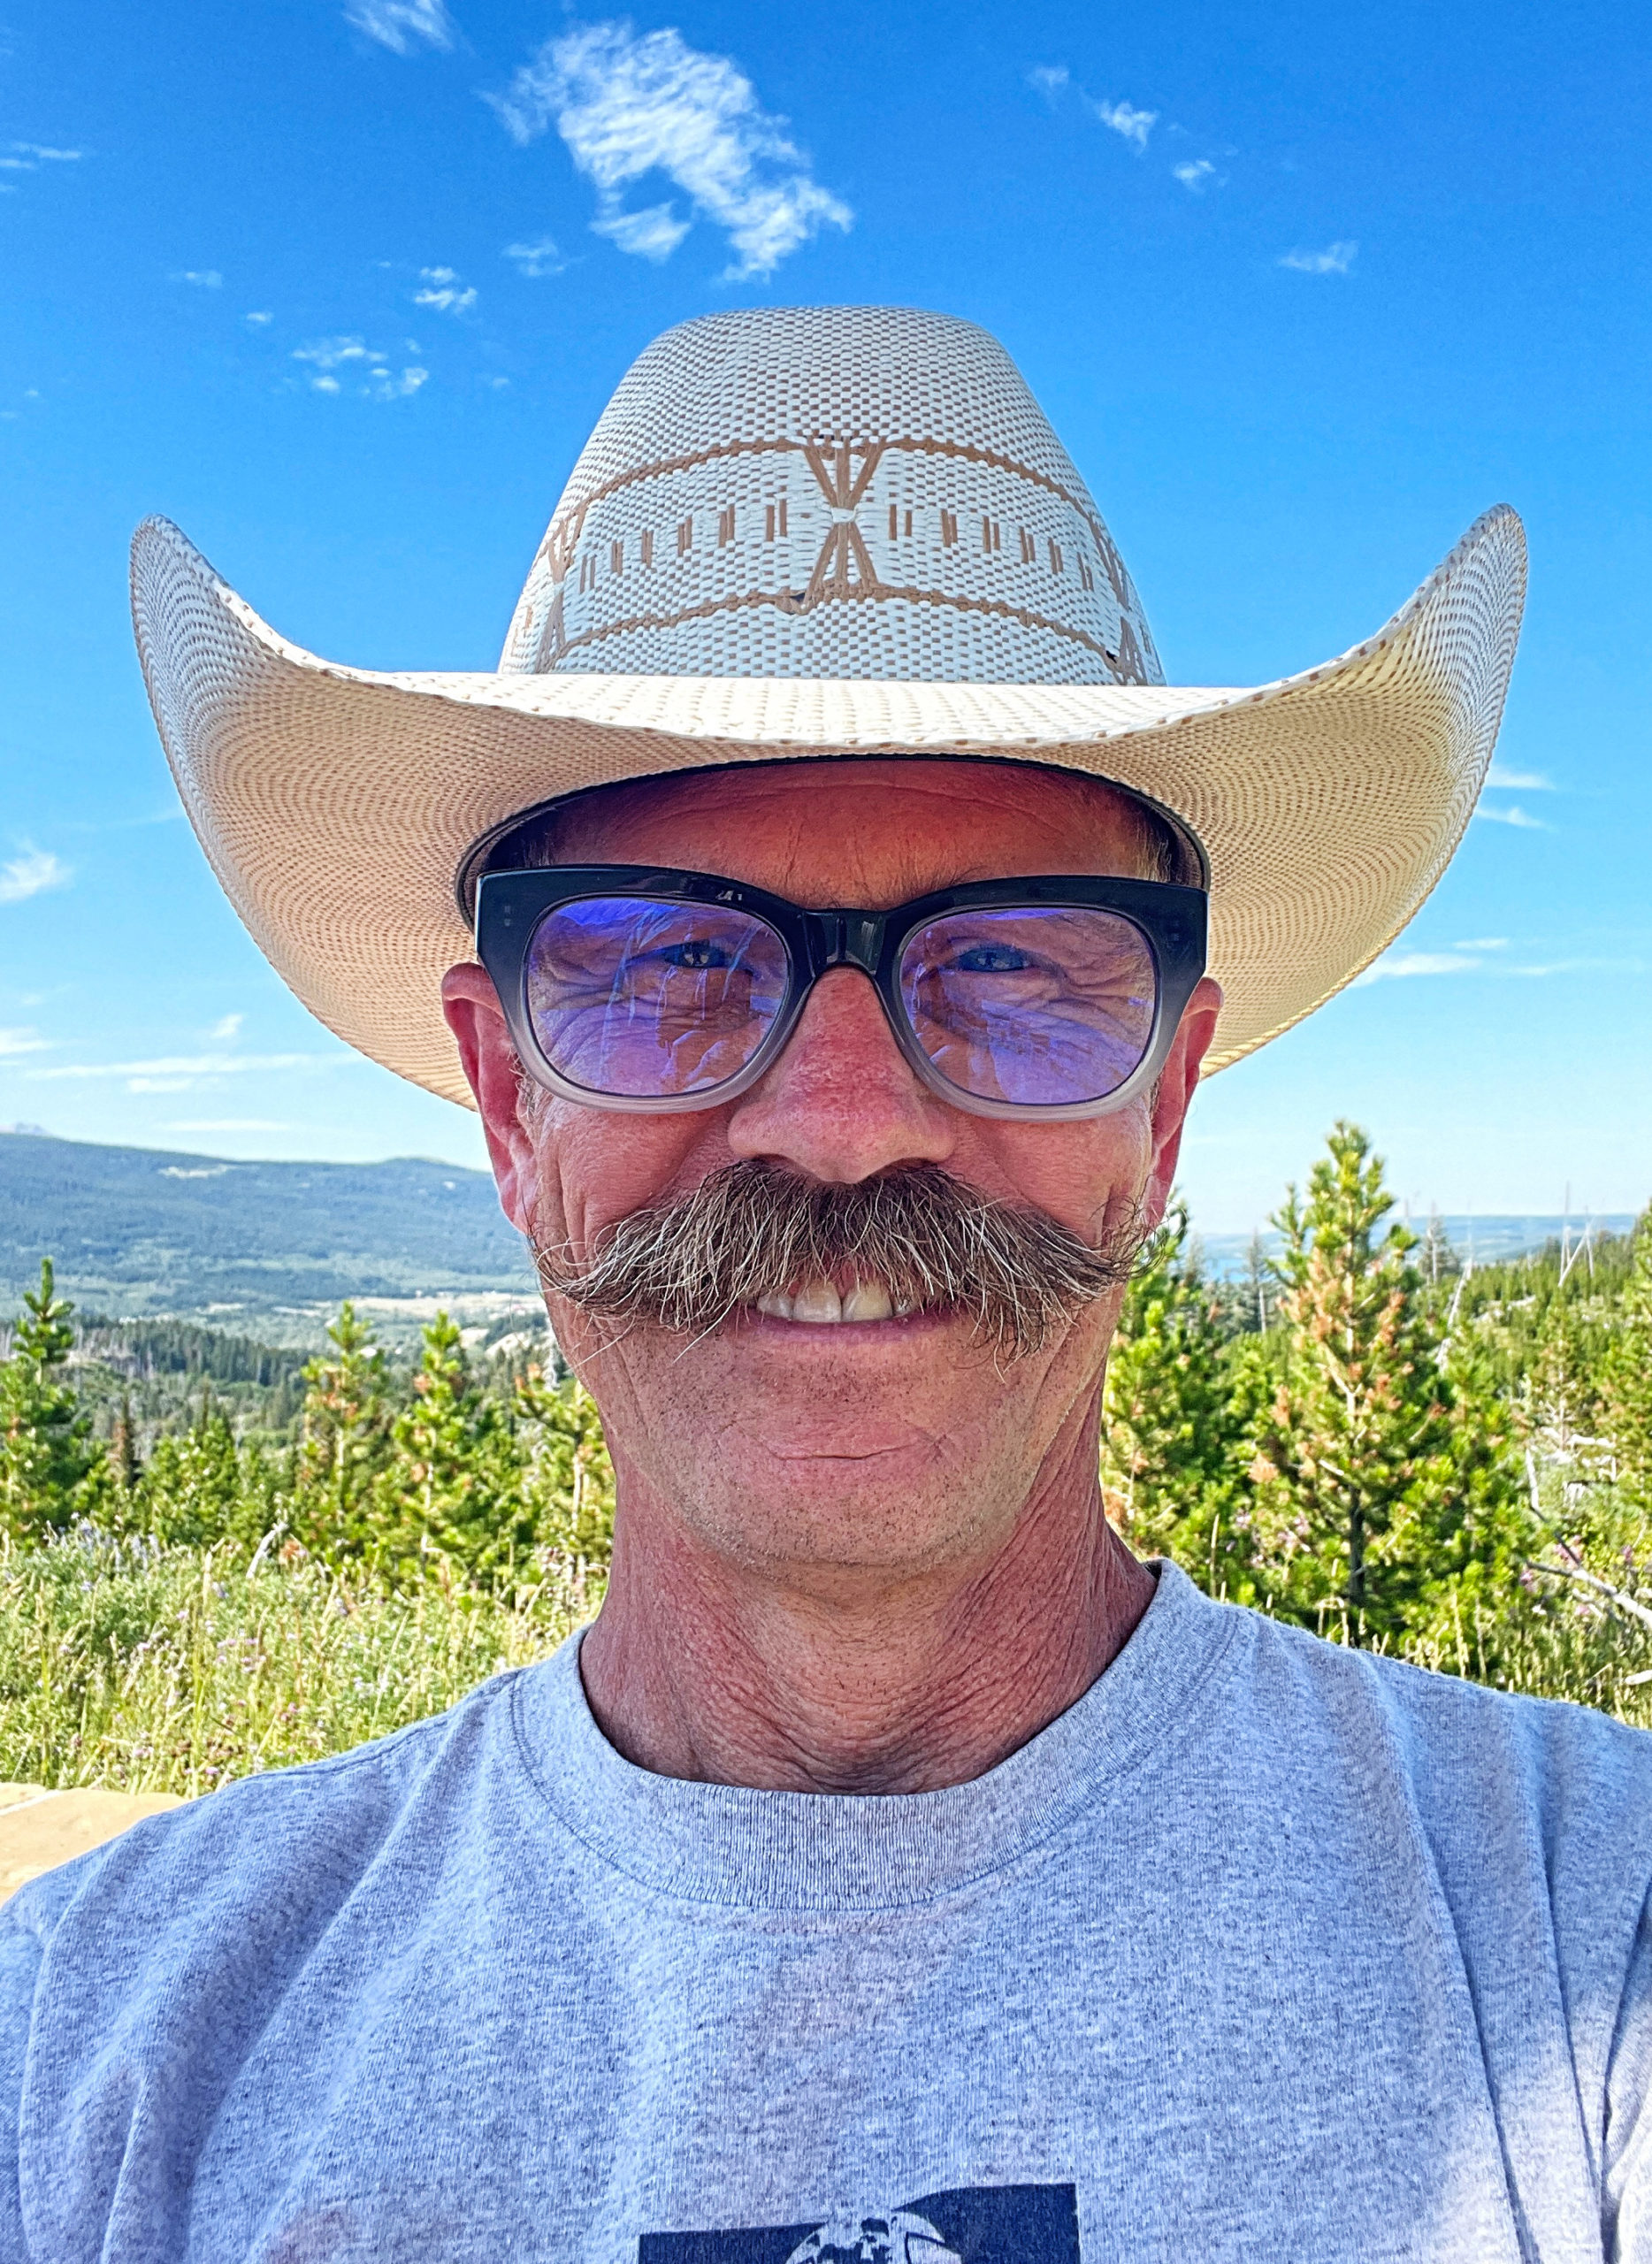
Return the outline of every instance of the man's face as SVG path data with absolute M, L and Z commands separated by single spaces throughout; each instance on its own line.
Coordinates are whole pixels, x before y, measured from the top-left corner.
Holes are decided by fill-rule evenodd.
M 920 1571 L 996 1551 L 1045 1472 L 1073 1454 L 1094 1457 L 1095 1404 L 1121 1292 L 1113 1292 L 1057 1328 L 1037 1351 L 1008 1362 L 951 1312 L 825 1326 L 769 1317 L 750 1309 L 699 1341 L 646 1323 L 593 1319 L 559 1297 L 548 1300 L 557 1340 L 599 1404 L 622 1485 L 638 1480 L 711 1549 L 789 1578 Z M 850 968 L 820 980 L 787 1046 L 759 1085 L 724 1105 L 660 1116 L 600 1111 L 547 1095 L 519 1112 L 515 1058 L 486 975 L 470 966 L 448 975 L 448 1013 L 479 1103 L 506 1212 L 539 1247 L 586 1257 L 615 1223 L 746 1159 L 829 1182 L 851 1182 L 914 1164 L 938 1165 L 989 1198 L 1043 1212 L 1093 1245 L 1157 1221 L 1170 1186 L 1185 1109 L 1220 998 L 1208 980 L 1196 994 L 1154 1095 L 1098 1119 L 1047 1125 L 980 1118 L 953 1107 L 922 1086 L 899 1053 L 868 980 Z M 590 798 L 565 819 L 557 850 L 565 861 L 652 863 L 720 873 L 812 906 L 888 906 L 931 891 L 998 876 L 1141 873 L 1141 849 L 1128 809 L 1085 782 L 1029 768 L 938 761 L 803 762 L 682 776 Z

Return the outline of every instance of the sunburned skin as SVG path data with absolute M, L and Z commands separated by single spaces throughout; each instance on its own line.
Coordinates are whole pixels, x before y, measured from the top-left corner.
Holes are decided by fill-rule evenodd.
M 1021 1360 L 1003 1360 L 960 1313 L 895 1311 L 884 1284 L 841 1274 L 764 1300 L 704 1338 L 593 1319 L 557 1296 L 547 1300 L 558 1341 L 600 1405 L 619 1482 L 615 1557 L 608 1598 L 581 1655 L 587 1691 L 604 1731 L 629 1758 L 663 1773 L 781 1788 L 911 1791 L 978 1775 L 1070 1705 L 1128 1638 L 1152 1586 L 1105 1524 L 1096 1476 L 1100 1386 L 1121 1289 L 1099 1296 Z M 824 1182 L 856 1182 L 906 1164 L 936 1163 L 988 1197 L 1042 1211 L 1092 1245 L 1161 1216 L 1199 1063 L 1212 1035 L 1220 994 L 1207 978 L 1193 995 L 1155 1092 L 1102 1118 L 1036 1125 L 966 1114 L 925 1088 L 899 1053 L 868 981 L 849 968 L 822 976 L 784 1051 L 755 1088 L 719 1107 L 654 1116 L 598 1111 L 544 1093 L 522 1110 L 517 1064 L 487 975 L 467 963 L 446 978 L 446 1010 L 479 1106 L 505 1211 L 540 1246 L 588 1253 L 615 1222 L 748 1158 Z M 811 906 L 884 906 L 981 878 L 1051 873 L 1140 874 L 1139 830 L 1127 807 L 1092 783 L 1031 767 L 937 761 L 804 762 L 680 776 L 590 796 L 564 820 L 557 853 L 569 862 L 654 862 L 721 873 Z

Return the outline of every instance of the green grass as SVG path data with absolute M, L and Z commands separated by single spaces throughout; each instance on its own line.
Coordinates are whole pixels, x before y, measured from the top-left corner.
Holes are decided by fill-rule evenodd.
M 85 1527 L 42 1549 L 0 1546 L 0 1779 L 197 1795 L 235 1778 L 341 1751 L 448 1707 L 493 1672 L 544 1656 L 600 1602 L 600 1577 L 561 1559 L 513 1593 L 484 1593 L 444 1577 L 440 1566 L 406 1595 L 333 1573 L 305 1557 L 250 1561 L 231 1544 L 202 1549 L 115 1539 Z
M 600 1604 L 603 1573 L 549 1555 L 530 1585 L 493 1591 L 466 1586 L 438 1558 L 411 1589 L 398 1594 L 360 1575 L 339 1575 L 293 1548 L 250 1560 L 231 1541 L 203 1549 L 110 1536 L 87 1526 L 30 1549 L 0 1541 L 0 1780 L 195 1795 L 249 1773 L 336 1754 L 449 1707 L 495 1671 L 542 1658 Z M 1652 1725 L 1652 1628 L 1601 1593 L 1556 1577 L 1536 1577 L 1512 1642 L 1504 1630 L 1506 1686 L 1602 1708 L 1640 1725 Z M 1590 1555 L 1646 1595 L 1626 1559 L 1625 1532 L 1644 1541 L 1642 1520 L 1624 1516 L 1622 1532 L 1608 1518 Z M 1457 1641 L 1406 1647 L 1416 1663 L 1453 1672 L 1474 1671 L 1474 1629 Z

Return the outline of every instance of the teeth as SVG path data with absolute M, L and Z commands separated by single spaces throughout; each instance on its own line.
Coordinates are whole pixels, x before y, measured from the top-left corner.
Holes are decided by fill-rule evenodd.
M 793 1296 L 792 1318 L 797 1322 L 818 1325 L 835 1325 L 845 1318 L 841 1299 L 836 1288 L 828 1281 L 821 1280 L 805 1283 Z
M 915 1308 L 909 1304 L 895 1305 L 887 1287 L 878 1281 L 859 1281 L 843 1296 L 830 1281 L 819 1279 L 803 1284 L 794 1294 L 767 1293 L 757 1300 L 757 1311 L 768 1316 L 807 1325 L 829 1326 L 843 1322 L 873 1323 L 906 1316 Z
M 841 1318 L 845 1322 L 870 1322 L 885 1320 L 892 1317 L 893 1306 L 889 1291 L 882 1282 L 857 1282 L 842 1301 Z

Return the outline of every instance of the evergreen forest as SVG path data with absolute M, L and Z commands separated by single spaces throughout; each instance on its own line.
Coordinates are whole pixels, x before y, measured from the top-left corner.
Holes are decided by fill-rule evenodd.
M 600 1603 L 612 1535 L 615 1482 L 594 1405 L 541 1332 L 516 1329 L 492 1343 L 438 1314 L 415 1358 L 387 1349 L 347 1302 L 315 1358 L 180 1322 L 78 1317 L 43 1262 L 0 1358 L 0 1778 L 195 1794 L 237 1776 L 340 1750 L 448 1705 L 490 1672 L 542 1656 Z M 1210 1593 L 1419 1667 L 1652 1722 L 1652 1210 L 1626 1237 L 1587 1234 L 1488 1266 L 1401 1222 L 1366 1135 L 1342 1123 L 1239 1279 L 1212 1276 L 1183 1212 L 1155 1239 L 1129 1288 L 1106 1381 L 1101 1476 L 1108 1512 L 1138 1554 L 1173 1556 Z

